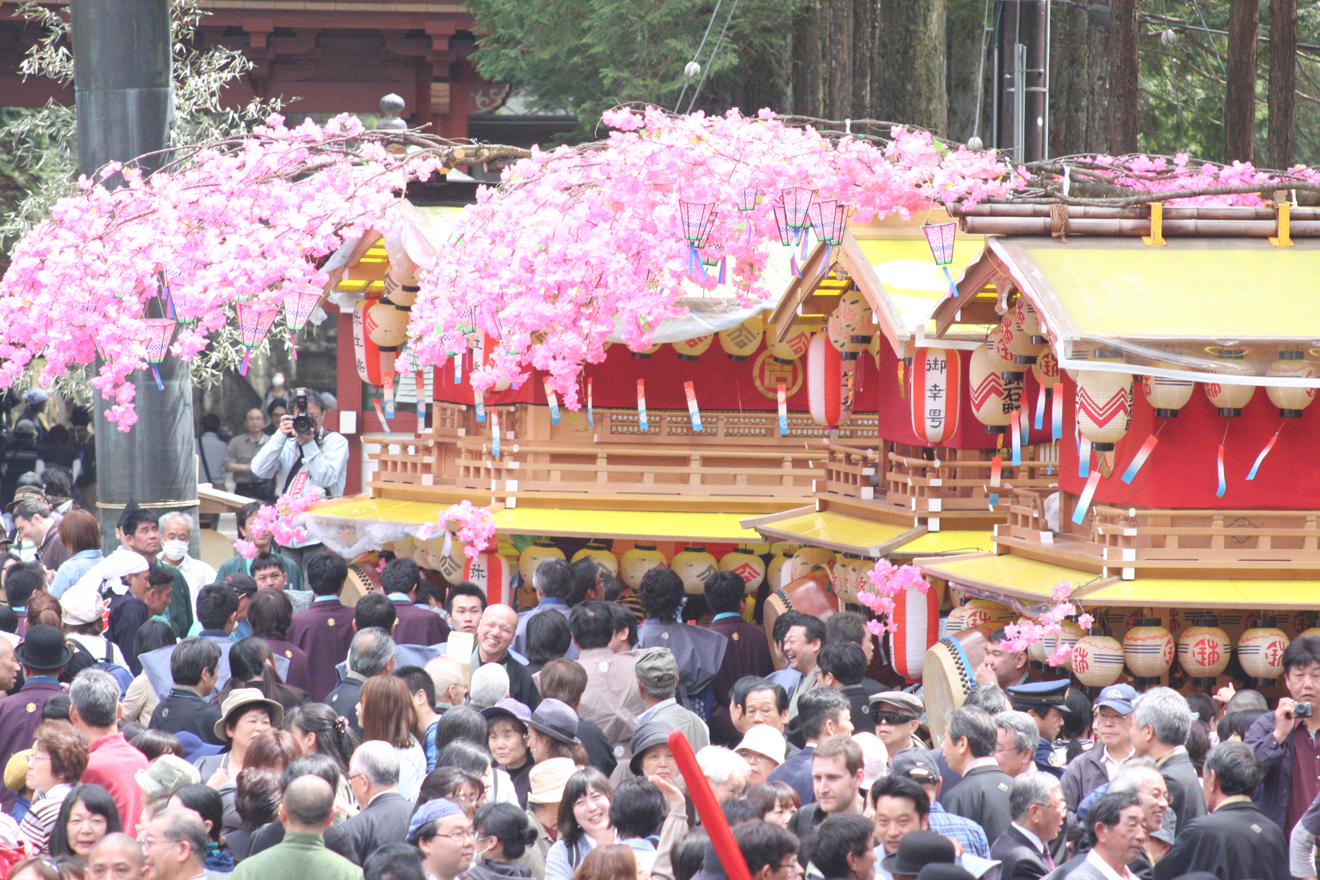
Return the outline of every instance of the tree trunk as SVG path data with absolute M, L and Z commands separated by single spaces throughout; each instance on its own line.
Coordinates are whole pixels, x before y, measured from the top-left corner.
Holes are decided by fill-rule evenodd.
M 1136 0 L 1111 0 L 1110 9 L 1112 22 L 1109 42 L 1110 54 L 1110 152 L 1116 156 L 1138 151 L 1138 29 Z
M 829 0 L 809 0 L 794 26 L 792 47 L 791 86 L 792 104 L 790 113 L 821 118 L 826 115 L 825 89 L 828 76 L 827 62 L 823 52 L 827 30 L 823 6 Z
M 1258 16 L 1258 0 L 1231 0 L 1230 6 L 1225 113 L 1225 161 L 1253 162 L 1254 154 L 1255 99 Z
M 988 58 L 984 70 L 980 67 L 983 44 L 984 3 L 973 0 L 949 0 L 947 11 L 947 48 L 946 52 L 947 114 L 948 134 L 954 140 L 964 143 L 979 132 L 985 141 L 989 130 L 989 100 L 985 73 L 990 70 Z M 978 128 L 976 114 L 978 92 L 982 92 L 982 123 Z
M 946 83 L 946 0 L 879 0 L 880 51 L 875 55 L 872 94 L 877 118 L 929 128 L 942 133 L 947 130 L 948 102 Z
M 832 119 L 842 119 L 852 115 L 853 84 L 853 0 L 827 0 L 828 25 L 825 52 L 828 62 L 828 83 L 825 94 L 826 116 Z
M 854 7 L 852 28 L 853 84 L 850 117 L 865 117 L 869 115 L 872 102 L 872 65 L 870 60 L 879 55 L 877 22 L 878 0 L 853 0 Z
M 1110 82 L 1110 26 L 1107 7 L 1100 7 L 1095 12 L 1076 7 L 1054 6 L 1051 60 L 1051 99 L 1050 156 L 1063 156 L 1084 153 L 1102 153 L 1109 150 L 1111 121 L 1109 114 Z
M 1295 108 L 1297 29 L 1297 15 L 1296 0 L 1271 0 L 1270 65 L 1268 104 L 1269 120 L 1269 162 L 1272 167 L 1283 170 L 1295 162 Z

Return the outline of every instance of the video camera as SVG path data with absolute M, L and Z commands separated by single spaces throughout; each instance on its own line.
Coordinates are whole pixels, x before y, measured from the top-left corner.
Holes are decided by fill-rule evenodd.
M 309 395 L 307 388 L 296 388 L 292 410 L 293 418 L 292 423 L 296 433 L 302 435 L 313 435 L 316 431 L 316 424 L 307 411 Z

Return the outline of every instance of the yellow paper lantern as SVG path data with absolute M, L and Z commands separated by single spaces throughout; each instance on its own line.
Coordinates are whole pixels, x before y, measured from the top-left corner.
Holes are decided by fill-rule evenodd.
M 992 624 L 997 626 L 1012 622 L 1016 619 L 1016 614 L 1007 606 L 1002 603 L 987 599 L 975 598 L 970 600 L 963 606 L 965 613 L 963 620 L 963 628 L 968 629 L 988 624 Z
M 1220 382 L 1205 383 L 1205 391 L 1210 400 L 1218 408 L 1220 417 L 1236 417 L 1242 415 L 1242 409 L 1250 402 L 1256 390 L 1254 385 L 1237 385 Z M 1237 373 L 1243 369 L 1242 363 L 1250 353 L 1250 349 L 1243 347 L 1212 346 L 1207 350 L 1219 360 L 1233 362 L 1231 372 Z
M 552 558 L 565 559 L 565 554 L 550 541 L 545 539 L 537 539 L 520 554 L 519 561 L 519 571 L 523 579 L 527 584 L 531 584 L 534 572 L 541 562 Z
M 791 582 L 805 576 L 814 570 L 823 569 L 831 573 L 837 561 L 835 552 L 824 548 L 805 546 L 796 551 L 789 562 L 787 580 Z
M 764 332 L 764 320 L 759 312 L 740 324 L 719 332 L 718 336 L 722 348 L 731 360 L 746 360 L 759 348 Z
M 754 593 L 765 580 L 767 569 L 765 561 L 758 555 L 750 549 L 740 547 L 728 552 L 719 561 L 719 572 L 731 571 L 739 575 L 746 585 L 746 593 Z
M 1274 679 L 1283 673 L 1283 655 L 1290 641 L 1285 633 L 1273 625 L 1273 619 L 1254 621 L 1254 625 L 1243 634 L 1238 643 L 1237 650 L 1240 663 L 1249 676 L 1259 679 Z
M 873 330 L 873 318 L 870 306 L 860 292 L 854 290 L 843 293 L 827 324 L 827 334 L 831 344 L 841 353 L 843 360 L 856 360 L 861 352 L 866 350 L 871 341 Z
M 682 578 L 685 590 L 690 595 L 704 595 L 705 584 L 718 570 L 718 563 L 714 556 L 706 551 L 704 545 L 686 545 L 683 550 L 676 554 L 671 561 L 671 569 Z
M 1015 357 L 1008 345 L 1008 341 L 1005 337 L 1005 328 L 1002 323 L 992 329 L 987 335 L 985 346 L 990 357 L 992 366 L 996 370 L 1003 373 L 1006 381 L 1021 380 L 1024 375 L 1024 368 L 1016 362 Z
M 369 304 L 364 316 L 364 329 L 370 340 L 383 350 L 397 350 L 406 341 L 409 312 L 381 300 Z
M 1082 684 L 1091 687 L 1104 687 L 1117 682 L 1122 673 L 1124 662 L 1123 646 L 1115 639 L 1106 635 L 1084 635 L 1074 643 L 1070 663 L 1074 674 Z
M 1036 361 L 1032 366 L 1032 372 L 1038 383 L 1048 390 L 1053 389 L 1060 379 L 1060 371 L 1057 356 L 1052 349 L 1046 347 L 1038 355 Z
M 1126 434 L 1130 425 L 1133 399 L 1133 380 L 1131 374 L 1102 371 L 1079 371 L 1076 389 L 1076 416 L 1078 428 L 1082 435 L 1092 441 L 1092 448 L 1099 452 L 1113 451 L 1116 442 Z
M 831 585 L 836 595 L 841 603 L 857 603 L 856 592 L 856 578 L 857 570 L 854 563 L 857 558 L 854 554 L 843 553 L 839 555 L 833 571 Z
M 775 341 L 778 329 L 773 325 L 767 328 L 766 335 L 767 347 L 774 359 L 781 364 L 788 364 L 805 355 L 813 333 L 811 327 L 799 321 L 794 321 L 790 326 L 788 332 L 783 341 Z
M 1224 672 L 1231 660 L 1231 644 L 1228 634 L 1218 626 L 1214 617 L 1192 619 L 1190 625 L 1179 634 L 1176 646 L 1177 658 L 1183 669 L 1193 678 L 1212 679 Z
M 1270 400 L 1279 410 L 1280 416 L 1284 418 L 1301 418 L 1304 409 L 1313 402 L 1317 389 L 1308 387 L 1286 387 L 1266 386 L 1266 393 Z M 1303 360 L 1304 354 L 1299 351 L 1280 351 L 1278 360 L 1267 369 L 1266 375 L 1273 378 L 1306 379 L 1315 379 L 1315 372 L 1311 365 Z
M 783 574 L 787 566 L 790 556 L 786 551 L 785 545 L 772 545 L 772 555 L 767 562 L 766 577 L 771 590 L 779 589 L 788 581 L 784 579 Z
M 1125 633 L 1122 644 L 1124 660 L 1130 672 L 1139 679 L 1158 679 L 1170 670 L 1175 653 L 1175 643 L 1172 635 L 1156 618 L 1141 618 Z
M 462 551 L 462 545 L 456 540 L 452 540 L 449 553 L 444 552 L 445 539 L 444 535 L 426 540 L 423 545 L 425 551 L 426 567 L 439 572 L 449 584 L 456 585 L 462 582 L 465 556 Z
M 1029 660 L 1041 664 L 1045 664 L 1049 655 L 1045 650 L 1043 640 L 1038 640 L 1028 644 L 1027 649 L 1027 653 Z M 1035 622 L 1026 618 L 1019 618 L 1016 622 L 1020 627 L 1024 627 Z
M 1039 326 L 1033 308 L 1030 323 L 1022 305 L 1026 301 L 1020 297 L 1017 305 L 1005 315 L 1001 325 L 1001 331 L 1004 344 L 1013 355 L 1015 364 L 1020 367 L 1034 364 L 1039 354 L 1045 347 L 1043 343 L 1036 341 L 1037 335 L 1032 330 L 1039 331 Z
M 1011 422 L 1012 412 L 1019 409 L 1023 387 L 1021 381 L 1014 382 L 1006 381 L 1002 370 L 995 365 L 988 345 L 980 345 L 973 351 L 970 359 L 968 375 L 969 391 L 975 417 L 986 426 L 986 431 L 990 433 L 1006 433 Z
M 623 553 L 620 563 L 620 570 L 622 579 L 626 585 L 635 590 L 640 588 L 641 581 L 646 572 L 653 568 L 666 565 L 667 561 L 664 555 L 658 551 L 654 544 L 647 544 L 639 543 Z
M 412 558 L 415 544 L 413 536 L 406 534 L 393 543 L 393 549 L 396 555 L 400 557 Z
M 383 289 L 382 299 L 401 307 L 411 308 L 415 303 L 419 287 L 411 262 L 405 258 L 401 264 L 391 261 L 388 266 L 383 281 Z
M 1065 620 L 1060 623 L 1061 631 L 1057 634 L 1046 634 L 1042 640 L 1047 659 L 1056 653 L 1061 645 L 1074 646 L 1085 635 L 1085 631 L 1075 621 Z M 1071 662 L 1065 662 L 1064 666 L 1071 671 Z
M 1157 418 L 1177 418 L 1180 409 L 1189 402 L 1193 393 L 1195 383 L 1188 380 L 1167 378 L 1156 376 L 1143 376 L 1140 380 L 1143 393 L 1154 410 Z
M 713 333 L 688 339 L 670 343 L 680 359 L 688 361 L 695 361 L 713 344 L 714 338 Z
M 609 548 L 608 544 L 600 540 L 592 540 L 574 554 L 570 561 L 575 563 L 581 559 L 590 559 L 603 567 L 613 575 L 617 576 L 619 569 L 619 560 Z

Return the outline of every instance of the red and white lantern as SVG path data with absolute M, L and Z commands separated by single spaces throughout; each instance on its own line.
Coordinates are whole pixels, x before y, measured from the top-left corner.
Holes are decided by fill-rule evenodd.
M 1281 418 L 1301 418 L 1304 409 L 1313 402 L 1316 392 L 1314 387 L 1286 387 L 1266 386 L 1266 393 L 1272 403 L 1278 408 Z M 1278 360 L 1267 369 L 1266 375 L 1275 378 L 1304 379 L 1314 379 L 1316 375 L 1312 366 L 1303 360 L 1304 354 L 1299 351 L 1280 351 Z
M 1004 322 L 992 329 L 986 337 L 986 346 L 992 363 L 997 370 L 1003 373 L 1006 381 L 1021 380 L 1025 374 L 1023 365 L 1018 364 L 1009 343 L 1012 338 L 1012 331 Z
M 776 362 L 783 364 L 789 364 L 806 354 L 812 335 L 810 327 L 803 323 L 795 322 L 790 325 L 787 335 L 782 341 L 776 341 L 777 329 L 773 324 L 767 328 L 766 335 L 767 347 Z
M 1051 391 L 1060 379 L 1060 371 L 1057 356 L 1051 348 L 1045 348 L 1037 357 L 1036 361 L 1032 366 L 1032 373 L 1041 387 Z
M 766 572 L 766 564 L 764 560 L 749 548 L 737 548 L 725 554 L 720 560 L 718 568 L 720 572 L 731 571 L 738 575 L 744 582 L 747 594 L 754 593 L 765 580 Z
M 1025 299 L 1019 298 L 1016 306 L 1003 317 L 1003 341 L 1014 357 L 1015 364 L 1019 366 L 1034 364 L 1039 354 L 1045 347 L 1043 343 L 1038 341 L 1040 328 L 1033 307 L 1029 316 L 1024 307 L 1026 303 Z
M 957 351 L 943 348 L 922 348 L 916 350 L 910 371 L 912 388 L 910 395 L 912 423 L 914 433 L 923 445 L 938 445 L 957 433 L 962 390 L 962 365 Z
M 1290 641 L 1285 633 L 1273 625 L 1273 619 L 1255 620 L 1253 627 L 1245 632 L 1239 641 L 1237 649 L 1239 660 L 1247 674 L 1258 679 L 1275 679 L 1283 673 L 1283 655 Z
M 488 604 L 510 604 L 509 588 L 513 563 L 495 553 L 485 553 L 470 559 L 465 558 L 463 573 L 463 580 L 470 582 L 485 592 Z
M 992 361 L 988 345 L 977 346 L 971 356 L 969 366 L 969 391 L 974 413 L 977 419 L 985 425 L 988 433 L 1006 433 L 1014 411 L 1020 408 L 1022 381 L 1011 382 L 1005 380 L 1003 371 Z
M 1116 442 L 1126 434 L 1130 425 L 1133 399 L 1133 379 L 1132 374 L 1103 371 L 1079 371 L 1076 395 L 1076 415 L 1078 428 L 1082 435 L 1091 440 L 1093 449 L 1101 452 L 1112 451 Z
M 1239 385 L 1214 382 L 1203 385 L 1207 396 L 1216 407 L 1221 417 L 1234 417 L 1241 416 L 1242 410 L 1250 401 L 1254 395 L 1256 388 L 1252 385 Z
M 851 417 L 852 401 L 852 371 L 844 369 L 840 353 L 830 342 L 825 334 L 818 334 L 812 338 L 808 347 L 806 375 L 808 390 L 809 412 L 814 421 L 831 431 L 836 430 Z
M 709 349 L 715 338 L 713 333 L 670 343 L 680 359 L 690 361 L 698 360 L 699 356 Z
M 1081 683 L 1089 687 L 1104 687 L 1116 682 L 1122 674 L 1124 663 L 1124 649 L 1115 638 L 1105 635 L 1086 635 L 1077 640 L 1072 649 L 1071 662 L 1073 672 Z
M 937 590 L 932 588 L 923 593 L 914 589 L 905 589 L 894 597 L 893 622 L 896 630 L 885 634 L 885 646 L 888 651 L 894 669 L 909 682 L 919 681 L 922 675 L 925 653 L 939 640 L 939 599 Z
M 1214 679 L 1227 668 L 1232 655 L 1231 644 L 1228 634 L 1217 625 L 1214 618 L 1201 618 L 1191 620 L 1191 625 L 1181 632 L 1177 640 L 1176 652 L 1180 665 L 1193 678 Z
M 1155 618 L 1141 618 L 1125 634 L 1123 640 L 1123 658 L 1130 672 L 1137 678 L 1151 680 L 1159 678 L 1170 670 L 1175 652 L 1175 644 L 1172 634 Z
M 1140 381 L 1143 394 L 1154 409 L 1156 417 L 1165 418 L 1177 418 L 1180 409 L 1190 401 L 1194 388 L 1194 383 L 1188 380 L 1167 378 L 1156 376 L 1141 376 Z

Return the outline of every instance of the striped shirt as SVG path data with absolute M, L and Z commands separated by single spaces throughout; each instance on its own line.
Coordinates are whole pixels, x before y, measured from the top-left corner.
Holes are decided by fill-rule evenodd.
M 61 783 L 54 786 L 39 800 L 35 800 L 19 826 L 18 835 L 19 842 L 27 842 L 30 852 L 45 854 L 49 853 L 49 836 L 55 825 L 65 797 L 73 789 L 71 784 Z

